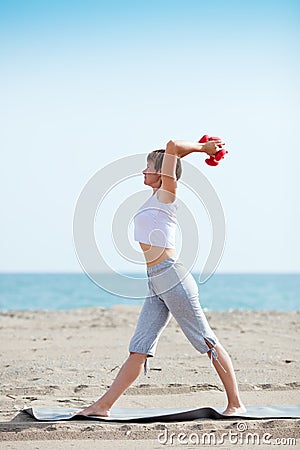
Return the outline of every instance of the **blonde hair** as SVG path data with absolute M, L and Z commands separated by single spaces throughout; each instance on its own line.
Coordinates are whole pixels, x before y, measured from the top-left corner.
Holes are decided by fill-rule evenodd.
M 163 149 L 159 150 L 155 150 L 151 152 L 147 155 L 147 162 L 152 161 L 154 164 L 154 168 L 157 172 L 161 172 L 162 166 L 165 151 L 166 150 Z M 177 180 L 181 177 L 182 173 L 182 169 L 181 162 L 180 158 L 177 158 L 176 173 L 176 178 Z

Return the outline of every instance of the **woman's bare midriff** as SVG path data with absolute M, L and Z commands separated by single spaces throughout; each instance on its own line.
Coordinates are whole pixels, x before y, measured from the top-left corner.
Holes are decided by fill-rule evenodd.
M 154 266 L 155 265 L 171 257 L 175 258 L 176 256 L 176 250 L 171 248 L 167 248 L 155 246 L 151 246 L 150 244 L 147 244 L 139 242 L 140 245 L 142 250 L 143 250 L 147 266 L 148 267 Z

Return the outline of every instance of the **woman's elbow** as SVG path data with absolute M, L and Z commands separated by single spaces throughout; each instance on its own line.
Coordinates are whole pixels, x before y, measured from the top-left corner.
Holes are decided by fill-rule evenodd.
M 176 153 L 177 147 L 177 142 L 175 140 L 171 140 L 167 143 L 166 150 L 169 153 Z

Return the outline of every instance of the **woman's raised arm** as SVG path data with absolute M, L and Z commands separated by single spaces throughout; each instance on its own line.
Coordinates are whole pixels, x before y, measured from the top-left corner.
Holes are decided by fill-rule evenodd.
M 220 151 L 220 146 L 224 145 L 224 142 L 221 140 L 215 141 L 211 141 L 204 143 L 197 143 L 192 141 L 180 140 L 170 140 L 167 145 L 166 149 L 166 153 L 172 154 L 180 158 L 181 158 L 191 153 L 196 152 L 202 152 L 206 153 L 210 156 L 215 154 L 219 149 Z
M 197 143 L 192 141 L 178 140 L 174 141 L 170 140 L 167 145 L 165 151 L 161 170 L 162 184 L 161 186 L 163 191 L 166 191 L 176 196 L 177 183 L 176 178 L 176 169 L 177 159 L 185 156 L 191 153 L 196 152 L 206 152 L 209 156 L 215 154 L 219 150 L 219 146 L 224 144 L 222 140 L 214 141 L 210 141 L 206 143 Z

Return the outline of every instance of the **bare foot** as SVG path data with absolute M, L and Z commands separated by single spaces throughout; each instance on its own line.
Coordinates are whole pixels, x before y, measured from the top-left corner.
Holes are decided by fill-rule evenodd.
M 246 412 L 247 410 L 246 408 L 242 403 L 239 407 L 229 406 L 224 410 L 222 414 L 228 416 L 234 415 L 238 415 Z
M 79 412 L 74 413 L 77 415 L 88 416 L 92 416 L 109 417 L 110 415 L 110 410 L 108 409 L 101 408 L 95 404 L 92 405 L 86 408 Z

